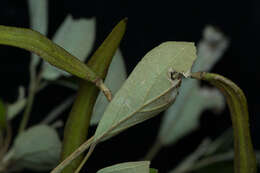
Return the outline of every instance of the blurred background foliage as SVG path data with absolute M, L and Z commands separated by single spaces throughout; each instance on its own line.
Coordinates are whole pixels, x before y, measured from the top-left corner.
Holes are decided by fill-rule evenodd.
M 257 135 L 260 131 L 259 127 L 260 119 L 257 115 L 259 111 L 259 94 L 258 90 L 259 76 L 258 66 L 259 62 L 258 44 L 260 40 L 258 32 L 260 28 L 260 2 L 256 0 L 242 1 L 231 0 L 227 1 L 222 0 L 218 1 L 138 1 L 129 0 L 121 1 L 107 1 L 103 0 L 91 1 L 79 0 L 75 1 L 63 0 L 49 1 L 49 24 L 47 36 L 52 37 L 67 15 L 71 14 L 74 18 L 91 17 L 96 17 L 96 27 L 95 42 L 91 54 L 102 42 L 116 23 L 124 17 L 128 17 L 128 24 L 126 34 L 120 46 L 127 70 L 129 74 L 141 58 L 150 50 L 162 42 L 170 40 L 179 41 L 194 41 L 197 45 L 202 36 L 202 32 L 206 25 L 212 25 L 220 29 L 230 39 L 230 44 L 227 50 L 211 71 L 228 77 L 242 88 L 248 100 L 249 112 L 253 144 L 256 149 L 260 149 L 260 141 Z M 157 136 L 162 116 L 157 116 L 105 142 L 97 149 L 88 162 L 88 171 L 93 172 L 106 166 L 121 162 L 136 160 L 144 156 Z M 227 106 L 221 114 L 215 114 L 208 110 L 204 111 L 200 117 L 200 127 L 184 137 L 173 145 L 162 148 L 152 163 L 152 167 L 159 169 L 159 173 L 166 173 L 174 167 L 197 148 L 205 136 L 213 140 L 230 127 L 231 123 Z M 9 102 L 15 101 L 18 94 L 18 85 L 28 86 L 29 80 L 29 57 L 30 53 L 13 47 L 0 46 L 1 56 L 0 60 L 1 82 L 0 97 Z M 75 91 L 55 84 L 49 86 L 37 95 L 29 124 L 34 124 L 38 122 L 52 109 Z M 29 17 L 27 1 L 9 0 L 1 0 L 0 24 L 12 26 L 29 27 Z M 232 162 L 221 162 L 207 167 L 204 172 L 218 172 L 224 167 L 226 172 L 230 172 Z M 21 116 L 13 120 L 13 134 L 18 130 L 16 125 L 20 120 Z M 61 118 L 65 121 L 70 109 L 66 109 Z M 59 134 L 63 138 L 63 128 L 58 128 Z M 95 127 L 91 127 L 89 132 L 93 134 Z M 203 173 L 202 169 L 195 171 Z M 133 147 L 136 152 L 132 152 Z

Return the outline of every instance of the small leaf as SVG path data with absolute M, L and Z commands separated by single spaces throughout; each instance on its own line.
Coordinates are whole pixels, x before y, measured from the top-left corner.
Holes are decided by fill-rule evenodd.
M 222 56 L 229 44 L 229 41 L 227 37 L 221 32 L 215 28 L 211 26 L 207 26 L 204 30 L 203 33 L 203 37 L 198 44 L 197 49 L 198 58 L 194 64 L 193 68 L 191 69 L 194 71 L 209 71 L 216 63 Z
M 34 31 L 30 29 L 13 27 L 4 26 L 0 25 L 0 44 L 18 47 L 35 53 L 41 57 L 46 61 L 54 66 L 70 73 L 78 77 L 96 84 L 104 93 L 110 100 L 111 98 L 110 92 L 107 87 L 103 83 L 103 82 L 97 74 L 86 65 L 78 59 L 56 44 L 43 35 L 38 32 Z
M 73 19 L 71 15 L 68 15 L 55 34 L 53 38 L 53 41 L 60 46 L 79 59 L 84 62 L 91 50 L 94 44 L 95 32 L 95 20 L 94 18 L 90 19 Z M 54 80 L 61 76 L 62 75 L 68 76 L 70 74 L 54 67 L 45 62 L 44 61 L 43 72 L 43 77 L 48 80 Z
M 13 158 L 19 166 L 37 171 L 42 171 L 49 170 L 54 167 L 58 163 L 61 149 L 61 143 L 58 136 L 57 132 L 52 128 L 48 126 L 44 125 L 39 125 L 32 127 L 27 130 L 23 132 L 17 137 L 15 138 L 14 145 L 12 149 L 14 150 L 14 154 Z
M 107 76 L 104 83 L 105 83 L 105 85 L 109 87 L 113 95 L 117 92 L 122 85 L 124 81 L 125 81 L 127 77 L 125 65 L 123 59 L 122 54 L 120 50 L 118 50 L 113 58 L 110 66 L 108 72 Z M 92 116 L 91 121 L 91 125 L 94 125 L 98 123 L 102 116 L 109 102 L 108 101 L 104 96 L 103 94 L 99 93 L 99 95 L 96 102 L 94 107 Z
M 97 173 L 148 173 L 150 172 L 149 165 L 150 167 L 150 162 L 148 161 L 141 161 L 137 162 L 127 162 L 118 164 L 104 168 L 98 171 Z
M 68 15 L 55 34 L 53 38 L 54 42 L 62 47 L 73 55 L 78 58 L 82 61 L 86 60 L 88 54 L 89 54 L 93 47 L 96 33 L 95 31 L 96 29 L 95 24 L 96 26 L 96 19 L 94 18 L 87 19 L 83 18 L 79 19 L 75 19 L 70 15 Z
M 48 25 L 48 0 L 37 0 L 39 1 L 32 0 L 28 0 L 29 11 L 30 21 L 30 25 L 32 29 L 39 32 L 44 35 L 47 35 Z M 39 63 L 40 59 L 36 54 L 32 54 L 32 62 L 35 68 L 38 63 Z
M 102 118 L 99 123 L 94 136 L 94 143 L 96 143 L 102 139 L 113 136 L 134 125 L 142 122 L 156 115 L 170 106 L 175 101 L 181 81 L 180 73 L 188 77 L 192 65 L 196 57 L 195 47 L 193 43 L 183 42 L 166 42 L 148 52 L 135 68 L 129 77 L 117 93 L 114 98 L 108 106 Z
M 198 73 L 193 73 L 192 77 L 198 79 L 207 81 L 218 88 L 225 95 L 229 108 L 231 115 L 232 124 L 234 132 L 234 149 L 235 151 L 234 170 L 235 173 L 257 173 L 256 156 L 252 144 L 250 134 L 249 125 L 248 118 L 249 120 L 248 113 L 247 100 L 242 90 L 234 83 L 228 79 L 220 75 L 211 73 L 201 72 L 196 72 Z

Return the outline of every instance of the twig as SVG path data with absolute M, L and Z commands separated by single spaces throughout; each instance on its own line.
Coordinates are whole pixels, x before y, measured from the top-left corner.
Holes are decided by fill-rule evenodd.
M 34 99 L 35 95 L 35 89 L 34 87 L 36 86 L 30 86 L 29 89 L 29 93 L 25 109 L 22 120 L 19 127 L 18 134 L 24 131 L 27 125 L 29 118 L 31 112 Z
M 33 61 L 31 58 L 30 67 L 30 75 L 29 92 L 28 97 L 25 109 L 22 120 L 19 127 L 18 134 L 24 131 L 26 127 L 29 120 L 30 115 L 32 108 L 32 107 L 34 100 L 35 95 L 37 91 L 37 89 L 40 83 L 42 76 L 42 69 L 39 73 L 37 77 L 36 76 L 36 68 L 34 64 L 33 65 Z
M 87 157 L 84 157 L 83 161 L 82 161 L 77 169 L 76 169 L 75 173 L 79 173 L 82 168 L 85 164 L 88 159 L 93 152 L 95 147 L 95 145 L 91 145 L 89 151 L 86 156 Z
M 54 169 L 50 172 L 53 173 L 59 173 L 69 164 L 76 158 L 81 154 L 88 148 L 89 148 L 91 144 L 94 139 L 94 137 L 91 137 L 76 150 L 69 156 L 63 161 Z

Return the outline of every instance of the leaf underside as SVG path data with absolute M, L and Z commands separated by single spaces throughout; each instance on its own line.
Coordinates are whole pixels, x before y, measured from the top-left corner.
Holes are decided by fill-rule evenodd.
M 179 42 L 167 42 L 160 45 L 149 52 L 148 52 L 135 68 L 129 77 L 117 93 L 114 98 L 108 106 L 99 124 L 95 133 L 94 140 L 95 143 L 101 139 L 106 139 L 117 134 L 126 129 L 136 124 L 144 121 L 150 118 L 169 107 L 174 101 L 177 95 L 181 80 L 182 74 L 187 76 L 190 72 L 190 69 L 196 57 L 195 47 L 193 43 Z

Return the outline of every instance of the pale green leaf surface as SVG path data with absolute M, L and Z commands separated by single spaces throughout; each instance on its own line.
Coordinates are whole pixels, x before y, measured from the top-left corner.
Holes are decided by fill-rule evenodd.
M 192 93 L 195 95 L 200 95 L 201 90 L 198 89 L 199 82 L 189 79 L 183 81 L 179 91 L 180 93 L 174 105 L 167 110 L 166 111 L 162 121 L 160 130 L 159 134 L 159 138 L 164 141 L 161 143 L 168 144 L 174 142 L 182 136 L 186 134 L 195 128 L 198 124 L 197 120 L 199 115 L 202 111 L 209 106 L 205 104 L 203 109 L 203 105 L 199 105 L 201 96 L 197 97 L 199 98 L 193 96 Z M 211 26 L 207 26 L 203 32 L 203 36 L 202 40 L 198 44 L 198 58 L 194 63 L 191 71 L 206 71 L 210 70 L 221 57 L 228 46 L 229 40 L 219 31 Z M 220 102 L 224 100 L 222 95 L 216 91 L 217 92 L 216 96 L 218 99 L 209 103 L 217 105 L 211 105 L 212 108 L 217 108 L 221 109 L 224 105 Z M 187 104 L 192 107 L 192 103 L 196 103 L 197 107 L 192 108 L 197 110 L 197 115 L 193 115 L 192 111 L 187 111 Z M 180 134 L 176 134 L 177 132 L 172 129 L 178 124 L 177 126 L 184 126 L 189 129 L 182 128 Z M 188 120 L 190 119 L 195 121 L 190 123 L 191 127 L 188 127 L 188 124 L 185 125 L 178 121 L 183 120 Z M 172 134 L 168 136 L 166 134 Z
M 203 32 L 203 37 L 200 41 L 197 46 L 197 52 L 198 58 L 194 64 L 192 71 L 196 72 L 199 71 L 209 71 L 216 63 L 222 56 L 229 44 L 229 41 L 227 37 L 221 32 L 215 28 L 211 26 L 206 26 Z
M 151 161 L 139 161 L 137 162 L 127 162 L 118 164 L 104 168 L 98 171 L 97 173 L 149 173 L 150 169 L 149 170 L 150 162 Z
M 46 125 L 38 125 L 34 126 L 23 132 L 17 137 L 15 138 L 14 145 L 12 149 L 14 150 L 14 154 L 13 159 L 17 161 L 16 163 L 20 166 L 37 171 L 42 171 L 49 170 L 54 167 L 58 163 L 60 155 L 61 147 L 61 143 L 58 136 L 57 132 L 52 128 Z
M 94 44 L 95 36 L 95 20 L 94 18 L 88 19 L 75 19 L 70 15 L 68 15 L 55 34 L 53 38 L 53 41 L 60 46 L 76 57 L 82 61 L 86 61 L 85 60 L 90 52 Z M 43 71 L 43 77 L 48 80 L 54 80 L 63 75 L 69 76 L 70 74 L 57 68 L 52 66 L 48 63 L 44 62 Z
M 26 104 L 26 98 L 23 98 L 18 100 L 14 103 L 10 104 L 11 103 L 7 104 L 8 107 L 7 112 L 7 116 L 10 121 L 12 119 L 21 112 L 24 108 Z
M 32 29 L 37 31 L 44 35 L 48 34 L 47 33 L 48 27 L 48 0 L 28 0 L 29 13 L 30 17 L 30 25 Z M 35 67 L 39 62 L 40 61 L 40 57 L 38 55 L 34 54 L 32 54 L 32 62 Z
M 219 110 L 223 109 L 224 105 L 224 98 L 221 93 L 217 90 L 213 89 L 199 88 L 198 81 L 190 80 L 183 80 L 183 87 L 180 88 L 180 93 L 174 105 L 167 110 L 165 114 L 169 116 L 164 116 L 163 123 L 160 130 L 159 135 L 159 139 L 162 144 L 167 145 L 171 144 L 175 142 L 182 137 L 186 135 L 198 127 L 199 123 L 199 117 L 203 110 L 208 109 L 214 108 Z
M 181 77 L 180 73 L 185 76 L 189 75 L 191 67 L 196 57 L 196 50 L 193 43 L 185 42 L 165 42 L 148 52 L 138 64 L 120 89 L 116 94 L 106 109 L 102 118 L 99 123 L 94 136 L 94 143 L 117 134 L 126 129 L 134 125 L 142 122 L 156 115 L 170 106 L 176 98 L 181 81 Z M 175 72 L 177 72 L 175 77 L 171 78 L 169 74 Z
M 127 77 L 125 65 L 124 63 L 122 54 L 120 50 L 117 50 L 117 51 L 114 58 L 113 58 L 110 66 L 108 72 L 107 76 L 104 83 L 110 89 L 113 95 L 117 92 L 122 85 L 124 81 L 125 81 Z M 91 125 L 94 125 L 98 123 L 102 116 L 109 102 L 108 101 L 104 94 L 101 93 L 100 92 L 94 107 L 91 121 Z
M 30 24 L 32 29 L 37 31 L 44 35 L 46 35 L 47 31 L 48 21 L 48 0 L 36 0 L 38 1 L 32 0 L 28 0 L 29 13 L 30 17 Z

